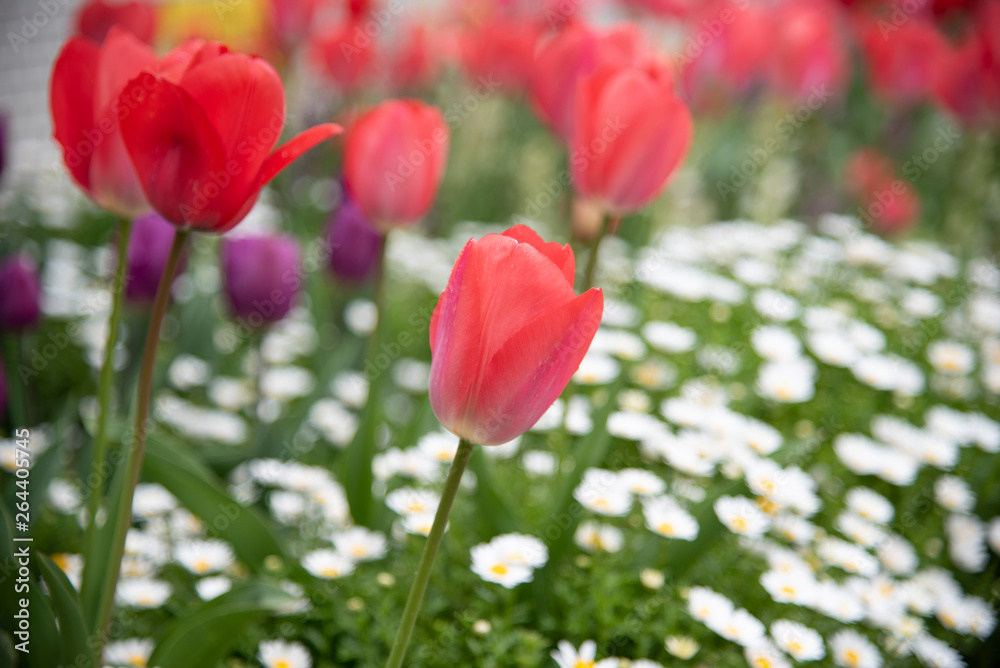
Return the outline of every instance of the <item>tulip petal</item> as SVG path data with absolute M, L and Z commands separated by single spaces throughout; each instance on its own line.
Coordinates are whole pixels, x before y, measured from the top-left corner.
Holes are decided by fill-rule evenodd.
M 89 40 L 81 38 L 70 38 L 62 48 L 55 63 L 50 83 L 50 105 L 53 121 L 55 139 L 63 148 L 64 161 L 74 179 L 86 190 L 90 191 L 90 164 L 94 146 L 83 133 L 93 131 L 95 126 L 94 107 L 94 95 L 99 54 L 98 46 Z M 90 149 L 81 150 L 85 146 Z
M 507 341 L 527 324 L 558 309 L 577 297 L 562 270 L 530 243 L 520 243 L 508 236 L 490 233 L 477 242 L 469 242 L 456 263 L 446 289 L 442 295 L 431 321 L 432 368 L 430 397 L 435 413 L 444 425 L 455 429 L 474 416 L 486 364 Z
M 257 188 L 261 188 L 269 182 L 288 165 L 310 149 L 330 138 L 343 132 L 343 128 L 339 125 L 332 123 L 324 123 L 310 128 L 294 137 L 282 145 L 264 161 L 257 178 Z
M 532 229 L 525 225 L 515 225 L 502 234 L 514 239 L 521 243 L 528 243 L 548 258 L 562 271 L 571 287 L 575 280 L 575 259 L 572 249 L 568 244 L 562 245 L 555 242 L 546 242 Z
M 693 134 L 693 123 L 691 115 L 685 104 L 677 97 L 663 97 L 661 92 L 658 99 L 650 100 L 643 107 L 644 113 L 633 120 L 633 125 L 615 143 L 606 162 L 606 182 L 604 187 L 607 204 L 623 214 L 643 207 L 665 188 L 675 170 L 689 150 Z
M 148 45 L 138 39 L 129 31 L 117 25 L 111 28 L 106 39 L 99 52 L 94 105 L 94 113 L 97 118 L 109 111 L 108 107 L 117 100 L 125 85 L 145 70 L 151 73 L 157 68 L 157 56 Z
M 181 87 L 160 78 L 150 87 L 141 89 L 136 109 L 120 121 L 122 136 L 149 202 L 167 220 L 179 226 L 211 229 L 221 216 L 217 211 L 234 208 L 226 205 L 232 200 L 232 188 L 221 188 L 211 180 L 211 174 L 225 174 L 226 159 L 221 142 L 214 128 L 198 104 Z M 241 193 L 239 201 L 246 199 L 246 193 Z
M 600 289 L 591 289 L 555 310 L 542 314 L 508 339 L 488 363 L 479 391 L 475 423 L 475 433 L 470 436 L 474 442 L 487 445 L 504 443 L 527 431 L 552 404 L 562 392 L 582 361 L 599 327 L 603 311 L 603 295 Z
M 179 84 L 202 109 L 215 129 L 227 160 L 237 160 L 241 166 L 240 174 L 233 176 L 248 187 L 256 181 L 256 176 L 279 138 L 285 119 L 284 92 L 280 78 L 273 68 L 263 60 L 237 53 L 224 53 L 212 59 L 196 64 L 197 54 Z

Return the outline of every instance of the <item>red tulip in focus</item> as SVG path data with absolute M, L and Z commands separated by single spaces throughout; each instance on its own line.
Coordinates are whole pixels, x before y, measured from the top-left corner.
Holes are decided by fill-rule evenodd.
M 149 47 L 121 27 L 113 27 L 102 46 L 79 36 L 68 40 L 57 57 L 50 81 L 50 104 L 55 138 L 62 147 L 64 161 L 74 179 L 99 206 L 122 217 L 133 217 L 149 208 L 120 132 L 120 119 L 133 115 L 134 104 L 124 104 L 118 99 L 131 80 L 145 70 L 148 76 L 159 67 L 157 57 Z
M 430 325 L 432 360 L 429 395 L 432 408 L 442 425 L 463 439 L 481 445 L 495 445 L 509 441 L 530 429 L 561 393 L 585 355 L 598 328 L 603 311 L 603 293 L 597 288 L 577 296 L 573 288 L 575 261 L 571 247 L 545 242 L 528 227 L 518 225 L 501 234 L 491 234 L 469 241 L 456 261 L 447 286 L 436 306 Z
M 578 94 L 570 156 L 571 171 L 575 188 L 583 198 L 594 200 L 607 212 L 616 215 L 632 213 L 644 207 L 664 189 L 670 177 L 687 154 L 693 135 L 692 117 L 684 102 L 674 93 L 674 81 L 664 67 L 652 63 L 645 67 L 607 68 L 581 81 Z
M 164 59 L 184 63 L 181 67 L 156 73 L 146 72 L 129 83 L 119 102 L 135 109 L 121 120 L 122 136 L 148 200 L 165 219 L 180 227 L 220 233 L 233 228 L 252 208 L 262 187 L 305 151 L 342 130 L 335 124 L 321 124 L 301 133 L 271 153 L 285 124 L 284 88 L 276 71 L 264 60 L 231 51 L 219 43 L 194 41 L 177 48 Z
M 77 16 L 77 34 L 98 43 L 103 43 L 112 27 L 117 25 L 131 33 L 139 40 L 148 44 L 152 43 L 155 31 L 156 21 L 155 9 L 150 3 L 142 1 L 110 2 L 103 0 L 91 0 L 82 6 Z
M 531 82 L 532 102 L 537 115 L 565 141 L 571 141 L 577 87 L 580 79 L 602 68 L 638 64 L 645 53 L 638 27 L 633 24 L 625 24 L 605 32 L 600 32 L 580 23 L 571 25 L 540 46 L 535 57 L 534 73 Z
M 897 177 L 894 162 L 875 149 L 868 147 L 854 152 L 847 160 L 844 170 L 845 187 L 859 205 L 858 213 L 863 223 L 877 233 L 886 236 L 896 235 L 908 231 L 918 222 L 921 210 L 919 196 L 908 181 Z
M 774 86 L 781 95 L 799 102 L 812 98 L 832 95 L 843 87 L 847 74 L 847 41 L 840 24 L 840 13 L 835 6 L 822 0 L 784 0 L 773 13 L 776 27 L 772 58 L 774 68 L 772 74 Z
M 898 27 L 877 18 L 866 20 L 861 27 L 861 43 L 867 60 L 869 76 L 876 92 L 888 101 L 898 104 L 910 104 L 922 102 L 929 93 L 936 79 L 936 71 L 945 55 L 946 42 L 931 21 L 920 20 L 915 17 Z
M 439 109 L 418 100 L 389 100 L 366 112 L 351 127 L 345 143 L 343 174 L 348 188 L 374 227 L 383 233 L 392 228 L 415 222 L 427 213 L 434 200 L 445 170 L 449 144 L 449 130 Z

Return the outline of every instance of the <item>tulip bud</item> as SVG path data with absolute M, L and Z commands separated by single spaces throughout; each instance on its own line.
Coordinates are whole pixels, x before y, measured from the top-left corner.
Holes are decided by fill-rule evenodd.
M 21 254 L 4 259 L 0 264 L 0 328 L 12 331 L 19 331 L 32 327 L 40 320 L 40 287 L 36 264 L 27 254 Z
M 153 301 L 174 239 L 176 227 L 154 212 L 133 219 L 127 252 L 127 269 L 126 298 L 130 301 L 138 303 L 149 303 Z M 183 271 L 183 257 L 178 272 Z
M 392 228 L 413 223 L 425 215 L 432 205 L 444 174 L 449 146 L 449 131 L 440 110 L 417 100 L 389 100 L 368 111 L 355 122 L 347 136 L 344 152 L 344 178 L 348 188 L 373 226 L 382 233 Z
M 570 163 L 574 186 L 582 197 L 596 201 L 606 211 L 619 216 L 640 210 L 660 193 L 687 153 L 692 140 L 693 124 L 689 110 L 675 93 L 673 79 L 664 67 L 652 63 L 644 67 L 615 67 L 603 69 L 584 79 L 578 89 L 574 123 L 573 140 L 570 145 Z
M 283 235 L 272 235 L 222 240 L 221 263 L 223 272 L 225 292 L 233 315 L 254 327 L 278 321 L 287 315 L 296 299 L 301 282 L 298 273 L 300 259 L 298 246 L 294 238 Z
M 470 240 L 461 253 L 435 309 L 430 325 L 432 360 L 429 395 L 432 408 L 442 425 L 460 437 L 476 444 L 493 445 L 507 442 L 528 430 L 554 402 L 578 368 L 600 324 L 604 297 L 598 288 L 577 296 L 574 290 L 575 261 L 571 247 L 545 242 L 527 226 L 518 225 L 501 234 L 489 234 L 478 240 Z
M 330 218 L 326 233 L 327 242 L 330 249 L 330 266 L 335 275 L 343 280 L 361 283 L 371 274 L 377 263 L 381 245 L 384 240 L 368 223 L 360 207 L 355 200 L 345 193 L 343 201 Z

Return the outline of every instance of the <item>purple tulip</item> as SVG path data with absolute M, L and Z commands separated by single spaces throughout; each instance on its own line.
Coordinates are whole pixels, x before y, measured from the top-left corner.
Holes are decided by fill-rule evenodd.
M 253 327 L 282 319 L 289 311 L 295 301 L 301 282 L 298 269 L 300 262 L 298 244 L 294 238 L 282 234 L 222 240 L 221 259 L 226 294 L 234 316 L 246 321 Z
M 125 296 L 130 302 L 149 303 L 153 301 L 173 242 L 176 228 L 156 213 L 149 213 L 133 219 L 127 252 L 127 279 Z M 183 270 L 184 258 L 182 257 L 178 273 Z
M 371 274 L 377 263 L 383 238 L 369 224 L 357 202 L 345 194 L 344 200 L 331 217 L 326 232 L 327 241 L 331 250 L 330 266 L 336 276 L 347 281 L 361 283 Z
M 26 254 L 21 253 L 4 259 L 0 264 L 0 327 L 12 331 L 19 331 L 35 325 L 40 318 L 40 284 L 36 265 L 33 259 Z

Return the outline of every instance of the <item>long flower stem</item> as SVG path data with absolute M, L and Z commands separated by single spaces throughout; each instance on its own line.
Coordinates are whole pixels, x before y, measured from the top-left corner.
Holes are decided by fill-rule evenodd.
M 412 584 L 387 664 L 387 668 L 400 668 L 409 643 L 428 583 L 432 568 L 462 476 L 475 446 L 462 438 L 452 463 L 436 513 L 435 518 L 421 557 L 413 584 Z
M 580 293 L 584 292 L 595 286 L 594 282 L 599 255 L 599 248 L 603 240 L 608 233 L 614 234 L 617 230 L 621 218 L 617 216 L 613 216 L 609 215 L 604 218 L 599 232 L 592 243 L 585 271 L 583 284 Z
M 86 532 L 84 554 L 89 556 L 96 533 L 96 517 L 103 494 L 103 474 L 107 448 L 107 427 L 110 414 L 110 401 L 113 377 L 113 359 L 118 340 L 124 291 L 127 280 L 127 251 L 131 228 L 131 221 L 123 217 L 119 224 L 117 265 L 112 280 L 112 308 L 110 316 L 108 333 L 105 346 L 105 355 L 99 378 L 98 391 L 99 412 L 94 441 L 91 465 L 91 474 L 87 481 L 90 487 L 87 511 L 88 524 Z
M 115 521 L 111 552 L 99 602 L 96 627 L 98 637 L 102 637 L 110 621 L 114 595 L 118 579 L 125 540 L 131 521 L 133 495 L 140 476 L 146 434 L 148 428 L 147 421 L 156 356 L 162 322 L 168 306 L 171 288 L 183 250 L 190 232 L 186 230 L 178 230 L 175 235 L 153 304 L 139 375 L 132 442 L 128 455 L 122 501 Z

